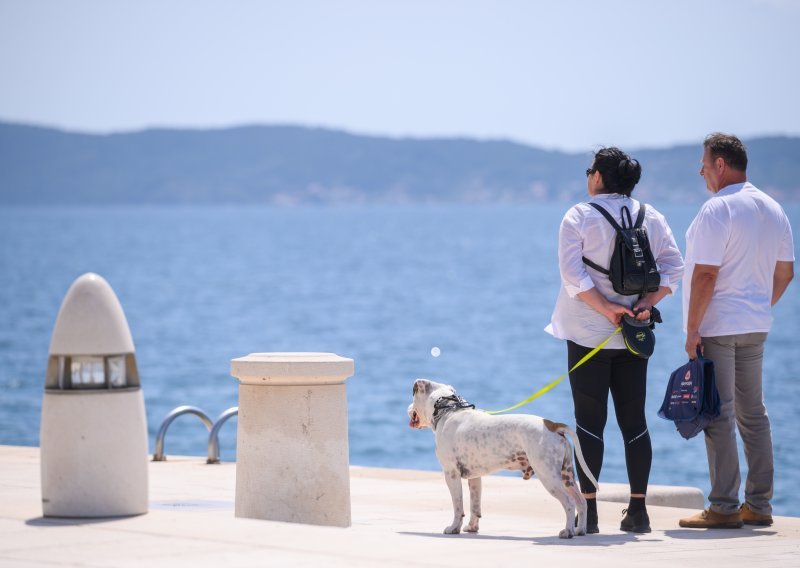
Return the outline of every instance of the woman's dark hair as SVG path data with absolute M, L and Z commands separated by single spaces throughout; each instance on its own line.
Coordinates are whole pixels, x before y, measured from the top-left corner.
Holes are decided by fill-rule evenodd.
M 594 160 L 590 171 L 599 171 L 603 181 L 603 189 L 600 193 L 617 193 L 630 196 L 635 186 L 639 182 L 641 175 L 641 167 L 638 161 L 631 158 L 619 148 L 611 147 L 602 148 L 595 153 Z

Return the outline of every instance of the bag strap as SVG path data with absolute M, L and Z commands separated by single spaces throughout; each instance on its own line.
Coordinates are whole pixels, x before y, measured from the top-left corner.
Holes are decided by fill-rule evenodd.
M 640 208 L 638 212 L 636 221 L 633 227 L 637 229 L 642 227 L 643 221 L 645 216 L 646 206 L 644 203 L 640 203 Z
M 621 220 L 623 229 L 633 229 L 634 227 L 633 221 L 629 209 L 626 205 L 621 207 L 620 216 Z M 627 218 L 627 224 L 626 221 L 626 216 Z
M 597 203 L 589 202 L 588 204 L 602 214 L 617 232 L 620 232 L 623 228 L 616 222 L 608 211 Z
M 610 270 L 604 268 L 598 265 L 584 256 L 582 258 L 583 262 L 589 266 L 597 271 L 602 273 L 610 277 Z
M 590 202 L 587 204 L 595 209 L 602 214 L 605 218 L 612 226 L 618 234 L 622 231 L 622 229 L 619 224 L 615 221 L 609 212 L 603 207 L 596 203 Z M 610 276 L 610 270 L 602 267 L 583 256 L 582 257 L 583 262 L 592 268 L 603 274 Z

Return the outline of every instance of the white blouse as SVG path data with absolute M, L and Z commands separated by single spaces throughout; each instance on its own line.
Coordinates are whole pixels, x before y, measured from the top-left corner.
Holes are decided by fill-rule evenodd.
M 609 301 L 629 307 L 633 306 L 638 299 L 637 295 L 627 296 L 619 295 L 614 291 L 609 277 L 587 266 L 582 260 L 583 256 L 603 267 L 609 267 L 617 232 L 600 213 L 586 203 L 578 203 L 566 212 L 560 227 L 558 253 L 561 282 L 560 292 L 550 322 L 545 331 L 560 339 L 570 340 L 584 347 L 594 348 L 613 332 L 614 328 L 607 318 L 582 301 L 577 295 L 594 287 Z M 684 263 L 671 230 L 664 217 L 651 205 L 647 204 L 643 226 L 647 231 L 651 249 L 660 274 L 660 285 L 669 288 L 672 295 L 677 290 L 683 271 Z M 598 194 L 590 200 L 605 208 L 619 224 L 622 206 L 627 206 L 634 221 L 639 210 L 639 201 L 619 194 Z M 606 349 L 625 349 L 622 336 L 618 334 L 606 345 Z

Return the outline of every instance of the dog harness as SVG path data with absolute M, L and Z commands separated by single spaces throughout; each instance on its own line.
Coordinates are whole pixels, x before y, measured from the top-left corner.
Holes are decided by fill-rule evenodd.
M 469 403 L 459 395 L 454 393 L 453 395 L 441 397 L 434 403 L 433 423 L 431 427 L 435 430 L 438 422 L 445 414 L 452 411 L 470 408 L 474 409 L 475 405 Z

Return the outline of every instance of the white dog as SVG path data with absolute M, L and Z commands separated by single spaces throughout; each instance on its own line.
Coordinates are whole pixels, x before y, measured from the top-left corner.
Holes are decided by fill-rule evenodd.
M 593 483 L 600 488 L 586 465 L 575 433 L 565 425 L 531 415 L 513 415 L 495 416 L 476 410 L 459 396 L 451 386 L 421 379 L 413 384 L 413 401 L 408 410 L 411 428 L 432 428 L 435 434 L 436 454 L 443 468 L 447 485 L 451 494 L 454 512 L 453 523 L 444 529 L 445 534 L 459 534 L 464 515 L 462 485 L 461 479 L 467 479 L 470 492 L 470 519 L 464 530 L 468 532 L 478 532 L 481 509 L 481 476 L 503 469 L 522 470 L 524 479 L 529 479 L 535 472 L 542 484 L 562 505 L 566 514 L 566 527 L 558 535 L 563 538 L 586 534 L 586 501 L 576 486 L 571 447 L 564 434 L 570 437 L 580 464 Z M 575 518 L 577 505 L 577 524 Z

